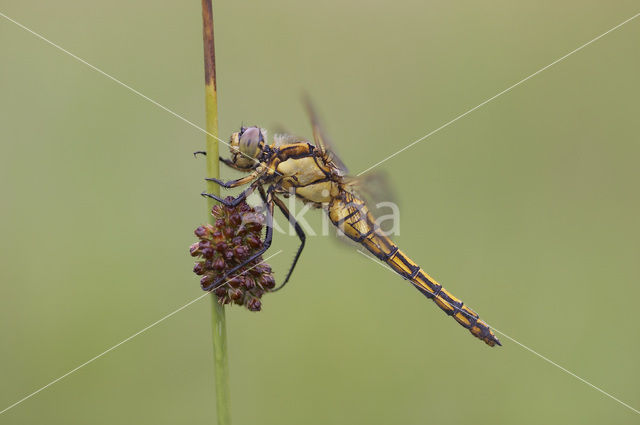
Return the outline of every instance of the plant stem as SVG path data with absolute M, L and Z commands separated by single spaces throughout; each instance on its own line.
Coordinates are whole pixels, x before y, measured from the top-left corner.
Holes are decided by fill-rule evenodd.
M 218 127 L 218 115 L 213 17 L 211 0 L 202 0 L 203 32 L 205 80 L 206 129 L 208 133 L 206 140 L 206 149 L 207 177 L 219 178 Z M 218 303 L 215 294 L 211 294 L 212 306 L 212 323 L 217 415 L 218 425 L 227 425 L 231 424 L 229 380 L 226 322 L 224 306 Z M 207 215 L 210 223 L 214 225 L 214 218 L 210 213 L 215 201 L 207 197 Z M 213 182 L 207 182 L 207 192 L 220 195 L 220 187 Z

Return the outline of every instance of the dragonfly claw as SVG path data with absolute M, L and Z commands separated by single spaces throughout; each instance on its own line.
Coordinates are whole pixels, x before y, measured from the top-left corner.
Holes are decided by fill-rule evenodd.
M 205 178 L 206 181 L 210 181 L 214 182 L 223 187 L 228 188 L 229 188 L 229 185 L 225 182 L 216 178 L 211 177 L 209 178 Z
M 211 198 L 226 205 L 227 203 L 226 201 L 216 195 L 204 192 L 203 193 L 202 191 L 201 196 Z

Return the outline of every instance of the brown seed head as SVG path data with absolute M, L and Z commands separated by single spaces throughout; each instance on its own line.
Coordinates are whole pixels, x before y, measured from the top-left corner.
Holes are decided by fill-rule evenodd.
M 262 247 L 262 230 L 264 222 L 264 216 L 244 202 L 233 208 L 222 205 L 215 205 L 212 209 L 212 214 L 215 218 L 215 225 L 207 224 L 198 227 L 194 233 L 200 240 L 189 247 L 191 255 L 200 259 L 194 264 L 194 272 L 201 277 L 201 285 L 203 289 L 213 291 L 221 304 L 234 304 L 243 305 L 251 311 L 260 311 L 262 304 L 260 299 L 265 292 L 268 292 L 276 286 L 271 267 L 263 261 L 261 256 L 250 262 L 230 276 L 226 275 L 230 270 L 244 262 Z M 234 199 L 228 196 L 227 200 Z

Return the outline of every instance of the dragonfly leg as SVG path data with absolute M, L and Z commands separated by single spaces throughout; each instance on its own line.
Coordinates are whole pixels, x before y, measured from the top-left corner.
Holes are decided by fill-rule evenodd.
M 238 167 L 234 162 L 229 159 L 221 157 L 219 157 L 219 161 L 232 168 L 241 171 L 245 171 L 245 170 Z M 196 159 L 198 155 L 201 155 L 206 156 L 208 152 L 204 151 L 196 151 L 192 153 Z
M 302 228 L 288 209 L 284 203 L 280 198 L 273 196 L 273 200 L 280 210 L 287 218 L 289 222 L 294 228 L 298 237 L 300 240 L 300 244 L 295 256 L 292 264 L 286 276 L 284 281 L 277 287 L 271 291 L 272 293 L 281 289 L 286 285 L 289 280 L 292 273 L 297 263 L 305 245 L 306 236 Z
M 219 157 L 219 160 L 223 163 L 231 168 L 238 170 L 243 171 L 243 170 L 237 167 L 235 163 L 227 158 Z
M 206 291 L 212 291 L 223 285 L 228 277 L 244 267 L 248 264 L 255 260 L 265 252 L 271 245 L 273 237 L 273 216 L 274 204 L 270 188 L 267 198 L 267 229 L 262 248 L 261 248 L 240 264 L 234 267 L 214 282 L 206 287 L 202 288 Z
M 250 187 L 246 189 L 242 192 L 235 198 L 229 201 L 218 196 L 214 194 L 204 192 L 200 194 L 204 197 L 208 197 L 213 199 L 219 202 L 228 207 L 232 207 L 232 208 L 237 206 L 245 200 L 256 188 L 257 184 L 253 183 Z
M 240 179 L 232 180 L 227 182 L 223 182 L 222 180 L 216 178 L 210 177 L 212 178 L 205 178 L 206 181 L 212 181 L 225 188 L 233 188 L 247 184 L 254 180 L 258 175 L 258 174 L 254 172 Z

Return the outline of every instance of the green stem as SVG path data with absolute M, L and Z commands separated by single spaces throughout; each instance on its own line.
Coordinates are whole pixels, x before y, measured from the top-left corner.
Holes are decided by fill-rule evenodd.
M 205 80 L 206 129 L 208 133 L 206 140 L 206 149 L 207 177 L 219 178 L 218 129 L 218 117 L 214 38 L 212 8 L 211 0 L 202 0 L 203 32 Z M 224 306 L 218 303 L 215 295 L 211 293 L 212 307 L 212 322 L 217 415 L 218 425 L 227 425 L 231 423 L 229 380 L 226 322 Z M 210 223 L 214 225 L 214 218 L 210 213 L 215 201 L 207 197 L 207 215 Z M 218 185 L 212 182 L 208 182 L 206 191 L 219 195 L 221 190 Z

